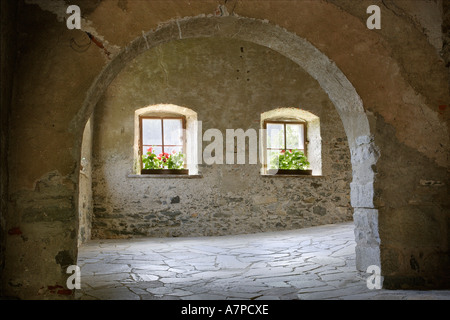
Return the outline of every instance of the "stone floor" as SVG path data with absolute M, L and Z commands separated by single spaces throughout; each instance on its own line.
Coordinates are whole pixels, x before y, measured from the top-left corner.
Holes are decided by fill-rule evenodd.
M 370 274 L 357 272 L 355 268 L 355 246 L 352 223 L 345 223 L 310 228 L 299 230 L 247 235 L 197 238 L 153 238 L 122 240 L 100 240 L 92 241 L 80 247 L 78 264 L 81 269 L 81 288 L 76 293 L 76 299 L 123 300 L 160 300 L 175 299 L 198 300 L 215 300 L 238 299 L 242 300 L 347 299 L 357 300 L 374 299 L 385 300 L 390 299 L 450 300 L 450 291 L 397 291 L 368 289 L 366 279 Z

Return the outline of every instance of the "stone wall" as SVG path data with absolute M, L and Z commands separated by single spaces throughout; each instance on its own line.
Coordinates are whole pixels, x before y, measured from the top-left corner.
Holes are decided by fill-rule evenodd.
M 270 49 L 243 41 L 215 38 L 176 41 L 150 50 L 141 55 L 120 73 L 111 84 L 95 110 L 93 191 L 94 197 L 93 237 L 100 238 L 143 236 L 197 236 L 248 233 L 299 228 L 323 224 L 351 221 L 350 192 L 351 172 L 350 151 L 340 117 L 328 97 L 315 80 L 293 62 Z M 193 109 L 202 123 L 202 133 L 211 128 L 219 129 L 225 138 L 225 129 L 260 129 L 261 113 L 280 107 L 301 108 L 319 116 L 321 129 L 323 176 L 305 177 L 267 177 L 260 174 L 261 165 L 200 165 L 201 179 L 161 179 L 130 177 L 133 165 L 134 117 L 136 109 L 159 103 L 170 103 Z M 211 142 L 204 141 L 202 151 Z

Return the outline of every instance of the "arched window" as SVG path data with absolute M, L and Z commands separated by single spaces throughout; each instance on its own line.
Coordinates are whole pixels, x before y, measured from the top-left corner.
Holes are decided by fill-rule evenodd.
M 134 169 L 134 174 L 185 174 L 194 175 L 198 173 L 197 160 L 198 155 L 197 148 L 197 114 L 192 110 L 187 108 L 169 104 L 158 104 L 139 109 L 135 111 L 135 132 L 134 155 L 135 160 Z
M 289 153 L 297 152 L 306 156 L 307 164 L 302 168 L 311 170 L 312 175 L 322 175 L 321 147 L 320 126 L 320 118 L 309 112 L 296 108 L 278 108 L 273 110 L 266 112 L 261 115 L 261 126 L 265 133 L 265 137 L 262 141 L 262 174 L 270 174 L 273 170 L 277 171 L 280 166 L 279 160 L 281 154 L 285 159 Z

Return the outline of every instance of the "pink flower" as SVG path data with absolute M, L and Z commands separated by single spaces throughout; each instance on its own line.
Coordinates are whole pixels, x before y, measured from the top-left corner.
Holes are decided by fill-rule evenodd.
M 176 152 L 175 150 L 174 150 L 172 150 L 172 154 L 174 154 L 175 156 Z
M 152 149 L 153 151 L 152 147 L 149 147 L 147 150 L 147 152 L 152 153 Z

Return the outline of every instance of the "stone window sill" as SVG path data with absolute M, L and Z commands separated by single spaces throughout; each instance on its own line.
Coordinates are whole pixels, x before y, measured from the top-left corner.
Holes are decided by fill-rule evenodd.
M 192 179 L 203 178 L 203 175 L 199 174 L 192 175 L 180 174 L 130 174 L 126 177 L 130 178 L 143 179 Z
M 286 174 L 282 175 L 266 174 L 261 174 L 262 177 L 279 178 L 287 178 L 291 177 L 300 178 L 323 178 L 326 176 L 320 175 L 306 175 Z

